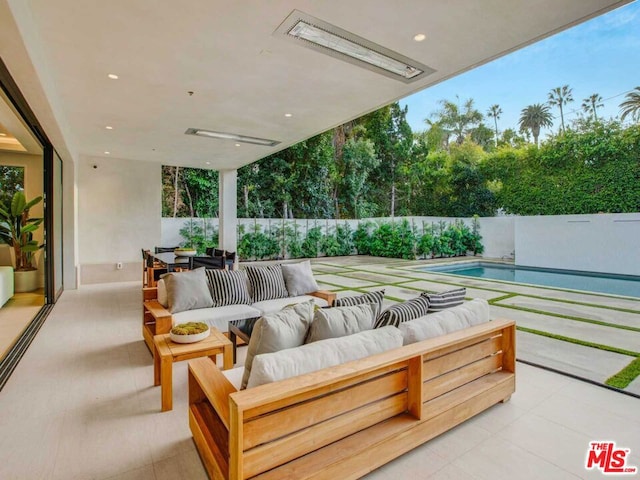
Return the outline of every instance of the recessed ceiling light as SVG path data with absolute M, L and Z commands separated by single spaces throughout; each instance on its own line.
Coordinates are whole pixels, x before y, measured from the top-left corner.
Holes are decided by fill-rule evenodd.
M 290 113 L 285 113 L 284 116 L 288 118 L 292 117 L 292 114 Z
M 431 68 L 391 50 L 345 30 L 299 11 L 294 10 L 276 31 L 292 41 L 298 42 L 298 44 L 325 54 L 348 62 L 406 83 L 421 79 L 436 71 Z
M 421 42 L 425 40 L 426 39 L 426 35 L 421 33 L 417 34 L 412 38 L 417 42 Z
M 111 153 L 109 151 L 105 151 L 104 154 L 108 155 Z
M 242 145 L 240 143 L 236 143 L 235 145 L 236 147 L 240 147 Z
M 114 128 L 111 126 L 106 126 L 105 128 L 108 130 L 112 130 Z
M 119 78 L 119 76 L 115 74 L 108 74 L 108 78 L 113 79 L 114 79 L 114 80 Z
M 206 163 L 206 165 L 210 165 L 212 163 L 208 161 L 204 163 Z
M 201 129 L 193 128 L 188 128 L 185 132 L 185 134 L 190 135 L 202 136 L 219 139 L 236 141 L 234 142 L 246 143 L 264 146 L 274 146 L 279 144 L 279 141 L 247 136 L 231 133 L 220 132 Z

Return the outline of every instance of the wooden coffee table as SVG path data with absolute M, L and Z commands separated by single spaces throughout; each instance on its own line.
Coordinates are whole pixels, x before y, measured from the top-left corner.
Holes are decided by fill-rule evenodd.
M 173 391 L 172 386 L 172 366 L 174 362 L 209 356 L 215 364 L 217 354 L 223 354 L 223 369 L 229 369 L 233 367 L 233 350 L 231 341 L 217 329 L 211 327 L 209 337 L 201 341 L 188 344 L 182 344 L 171 341 L 170 334 L 154 335 L 154 386 L 161 386 L 162 411 L 172 410 Z

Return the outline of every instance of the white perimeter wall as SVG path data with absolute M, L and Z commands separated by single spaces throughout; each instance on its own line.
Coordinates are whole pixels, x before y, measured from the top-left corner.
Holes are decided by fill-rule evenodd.
M 484 257 L 502 259 L 514 259 L 517 265 L 619 274 L 640 275 L 640 213 L 626 214 L 609 214 L 550 216 L 530 216 L 526 217 L 508 216 L 479 218 L 480 230 L 485 248 Z M 178 231 L 189 219 L 162 218 L 162 246 L 175 246 L 184 241 Z M 317 225 L 332 232 L 337 223 L 349 223 L 354 231 L 357 227 L 358 220 L 314 220 L 296 219 L 296 223 L 302 235 L 306 229 Z M 436 224 L 440 221 L 451 222 L 457 219 L 440 217 L 406 217 L 422 234 L 422 225 Z M 282 225 L 282 219 L 239 219 L 239 225 L 245 225 L 246 232 L 255 222 L 265 227 Z M 209 226 L 217 227 L 217 219 L 207 219 Z M 389 221 L 389 218 L 377 218 L 373 221 Z M 464 222 L 471 226 L 472 219 L 466 218 Z M 286 224 L 293 225 L 294 220 L 287 220 Z M 201 223 L 203 219 L 193 219 Z
M 81 156 L 78 168 L 78 234 L 81 284 L 136 280 L 141 280 L 141 248 L 152 248 L 159 243 L 161 236 L 161 165 L 156 163 L 99 157 Z M 121 270 L 115 269 L 118 262 L 124 264 Z
M 640 275 L 640 212 L 629 214 L 609 214 L 519 217 L 515 218 L 516 265 L 634 275 Z

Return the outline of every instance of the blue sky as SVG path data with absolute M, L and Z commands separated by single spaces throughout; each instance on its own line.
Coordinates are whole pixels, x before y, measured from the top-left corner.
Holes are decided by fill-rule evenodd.
M 498 122 L 499 131 L 509 128 L 517 128 L 520 111 L 528 105 L 546 102 L 548 93 L 552 88 L 568 84 L 573 90 L 574 102 L 565 107 L 565 121 L 575 118 L 580 114 L 582 101 L 593 93 L 598 93 L 605 99 L 603 108 L 598 111 L 599 117 L 608 118 L 618 115 L 620 102 L 624 100 L 624 94 L 640 84 L 640 1 L 630 4 L 584 23 L 539 42 L 401 100 L 400 105 L 409 105 L 407 118 L 414 131 L 426 130 L 424 119 L 439 109 L 438 101 L 445 98 L 454 102 L 457 93 L 461 102 L 473 97 L 477 109 L 485 115 L 491 105 L 499 104 L 503 112 Z M 551 111 L 555 118 L 553 130 L 557 131 L 560 124 L 558 107 L 552 107 Z M 493 118 L 486 118 L 485 123 L 493 129 Z M 543 129 L 542 138 L 550 131 Z

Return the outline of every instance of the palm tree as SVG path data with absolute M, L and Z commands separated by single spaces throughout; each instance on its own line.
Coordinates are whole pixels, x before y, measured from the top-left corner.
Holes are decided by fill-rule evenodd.
M 497 104 L 493 104 L 490 108 L 487 113 L 488 116 L 493 118 L 494 120 L 495 132 L 495 144 L 497 147 L 498 141 L 498 131 L 497 120 L 503 112 L 499 105 Z
M 563 111 L 563 106 L 569 103 L 574 101 L 572 94 L 572 89 L 567 85 L 563 85 L 565 86 L 553 88 L 548 95 L 548 104 L 552 106 L 558 106 L 560 111 L 562 131 L 564 132 L 565 128 L 564 118 Z
M 604 105 L 602 102 L 603 99 L 601 95 L 594 93 L 588 97 L 583 100 L 582 107 L 583 111 L 588 114 L 592 114 L 596 122 L 598 121 L 597 114 L 597 108 L 603 107 Z
M 520 129 L 524 131 L 530 130 L 532 135 L 537 146 L 541 127 L 550 127 L 553 125 L 551 113 L 549 111 L 549 106 L 541 104 L 534 104 L 524 108 L 521 112 L 521 115 L 519 121 Z
M 482 121 L 483 117 L 482 113 L 475 109 L 473 99 L 469 99 L 464 102 L 463 108 L 460 108 L 459 104 L 448 100 L 441 100 L 442 109 L 436 115 L 441 125 L 445 128 L 450 130 L 456 137 L 456 144 L 462 144 L 466 135 Z M 459 96 L 455 97 L 459 102 Z
M 621 121 L 624 121 L 627 116 L 629 116 L 635 121 L 640 121 L 640 86 L 636 86 L 634 90 L 630 92 L 625 96 L 626 100 L 619 105 L 621 109 Z

